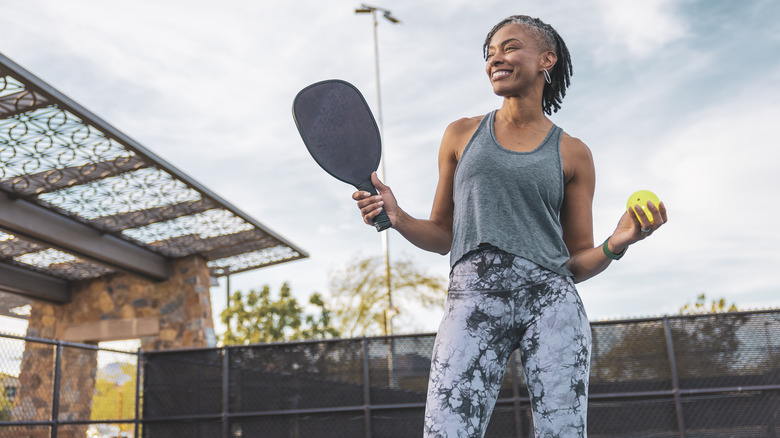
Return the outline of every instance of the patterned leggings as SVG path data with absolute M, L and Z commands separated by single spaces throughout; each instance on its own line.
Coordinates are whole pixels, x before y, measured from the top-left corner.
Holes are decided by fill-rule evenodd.
M 548 270 L 525 259 L 501 251 L 494 247 L 482 247 L 457 263 L 451 272 L 447 307 L 436 338 L 432 359 L 425 416 L 425 438 L 480 438 L 484 435 L 503 380 L 510 355 L 519 348 L 529 393 L 536 437 L 543 438 L 586 437 L 586 415 L 591 343 L 590 326 L 581 301 L 571 279 Z

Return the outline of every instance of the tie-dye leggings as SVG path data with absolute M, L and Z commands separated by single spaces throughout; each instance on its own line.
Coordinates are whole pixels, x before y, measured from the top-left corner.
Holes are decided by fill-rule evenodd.
M 536 437 L 586 437 L 586 415 L 591 343 L 590 326 L 581 301 L 571 279 L 553 272 L 523 258 L 501 251 L 494 247 L 482 247 L 457 263 L 451 273 L 446 310 L 437 335 L 433 352 L 425 416 L 425 438 L 478 438 L 484 436 L 511 354 L 519 349 L 529 393 Z

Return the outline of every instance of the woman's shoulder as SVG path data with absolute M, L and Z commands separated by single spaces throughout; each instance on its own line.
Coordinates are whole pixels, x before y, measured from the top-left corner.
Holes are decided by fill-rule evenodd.
M 561 138 L 561 146 L 562 152 L 567 153 L 573 154 L 578 156 L 587 155 L 591 155 L 590 149 L 581 139 L 572 136 L 565 131 L 562 131 Z
M 478 116 L 461 118 L 450 123 L 445 132 L 445 135 L 455 136 L 459 137 L 464 135 L 470 137 L 476 130 L 483 119 L 487 115 L 482 115 Z
M 461 118 L 450 123 L 445 131 L 441 147 L 442 152 L 453 158 L 456 163 L 459 160 L 462 153 L 471 138 L 479 126 L 485 115 Z
M 590 148 L 581 140 L 568 134 L 564 131 L 561 137 L 560 147 L 564 170 L 564 173 L 567 178 L 567 182 L 577 175 L 591 175 L 595 172 L 594 167 L 594 160 Z

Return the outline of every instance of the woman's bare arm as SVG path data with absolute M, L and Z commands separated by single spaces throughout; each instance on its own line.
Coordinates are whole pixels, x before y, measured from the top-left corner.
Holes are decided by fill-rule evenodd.
M 382 183 L 376 176 L 372 174 L 372 182 L 377 189 L 379 195 L 371 196 L 366 192 L 358 191 L 353 194 L 365 222 L 371 224 L 375 216 L 384 208 L 395 229 L 410 242 L 422 249 L 446 255 L 451 249 L 454 205 L 453 198 L 454 175 L 460 154 L 476 128 L 481 118 L 472 118 L 459 120 L 449 125 L 444 134 L 440 148 L 438 160 L 439 178 L 429 219 L 416 219 L 400 208 L 390 188 Z

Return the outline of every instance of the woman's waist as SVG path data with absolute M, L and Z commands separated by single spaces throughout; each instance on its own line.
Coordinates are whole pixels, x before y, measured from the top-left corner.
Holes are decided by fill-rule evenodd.
M 449 291 L 479 290 L 484 291 L 503 291 L 514 290 L 560 278 L 565 276 L 540 265 L 526 258 L 510 253 L 490 244 L 483 243 L 476 249 L 464 255 L 453 267 L 450 274 Z

